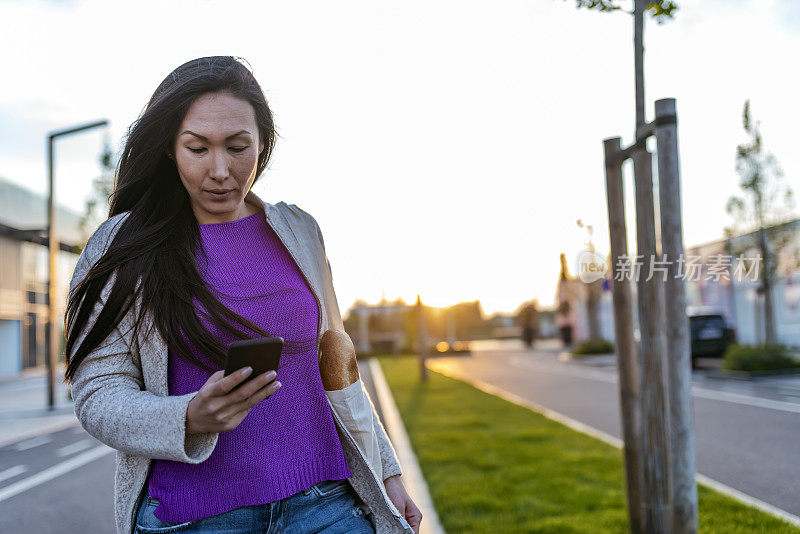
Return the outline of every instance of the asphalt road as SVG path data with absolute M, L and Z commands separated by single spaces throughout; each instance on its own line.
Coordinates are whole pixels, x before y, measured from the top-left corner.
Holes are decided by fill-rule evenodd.
M 115 533 L 113 511 L 114 451 L 90 436 L 78 425 L 70 428 L 0 448 L 0 534 L 31 532 L 46 534 L 81 533 Z
M 751 383 L 708 378 L 703 371 L 694 371 L 693 397 L 697 472 L 795 515 L 800 515 L 800 464 L 797 460 L 800 447 L 800 407 L 796 377 L 772 378 Z M 525 350 L 517 341 L 509 343 L 486 343 L 465 357 L 435 358 L 457 373 L 470 376 L 567 416 L 621 439 L 616 367 L 612 364 L 589 365 L 557 360 L 559 349 L 549 346 L 539 350 Z

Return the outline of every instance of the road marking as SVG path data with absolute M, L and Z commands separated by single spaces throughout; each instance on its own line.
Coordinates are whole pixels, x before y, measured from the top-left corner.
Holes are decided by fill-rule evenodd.
M 14 477 L 27 471 L 28 469 L 26 465 L 18 465 L 9 469 L 3 470 L 5 471 L 0 471 L 0 482 L 1 482 Z
M 769 399 L 738 393 L 709 389 L 698 386 L 692 386 L 693 396 L 708 399 L 734 403 L 749 406 L 770 409 L 792 413 L 800 413 L 800 404 L 789 402 Z M 517 367 L 540 371 L 545 373 L 583 378 L 616 384 L 618 380 L 616 373 L 585 369 L 567 368 L 559 367 L 538 363 L 518 357 L 511 357 L 510 364 Z
M 491 384 L 475 379 L 457 370 L 453 366 L 440 362 L 428 360 L 425 364 L 428 368 L 449 377 L 464 381 L 485 392 L 499 397 L 512 403 L 532 410 L 573 429 L 601 440 L 617 448 L 623 448 L 623 441 L 616 437 L 524 398 L 499 388 Z M 796 526 L 800 526 L 800 517 L 792 514 L 699 473 L 696 473 L 695 480 L 748 505 L 780 518 Z
M 695 386 L 692 389 L 694 396 L 740 404 L 794 413 L 800 413 L 800 404 L 782 401 L 767 399 L 743 394 L 706 389 Z
M 61 457 L 70 455 L 80 451 L 89 447 L 92 445 L 92 440 L 86 439 L 61 448 L 57 449 L 57 456 Z
M 72 458 L 66 460 L 25 479 L 0 489 L 0 502 L 1 502 L 69 472 L 116 450 L 105 445 L 102 445 Z
M 51 442 L 52 438 L 48 436 L 40 436 L 32 439 L 27 440 L 17 444 L 14 449 L 18 451 L 23 451 Z

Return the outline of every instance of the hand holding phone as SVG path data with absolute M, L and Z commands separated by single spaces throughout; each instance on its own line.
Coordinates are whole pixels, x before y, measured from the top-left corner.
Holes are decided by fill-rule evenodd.
M 263 338 L 259 340 L 248 340 L 230 345 L 225 368 L 213 374 L 188 404 L 186 419 L 186 433 L 191 434 L 207 432 L 219 432 L 231 430 L 237 427 L 255 405 L 273 394 L 282 386 L 276 379 L 283 342 L 282 338 Z

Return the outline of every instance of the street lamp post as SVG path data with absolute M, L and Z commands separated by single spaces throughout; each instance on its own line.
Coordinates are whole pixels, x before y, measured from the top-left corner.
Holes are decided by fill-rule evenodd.
M 48 296 L 48 322 L 49 344 L 47 351 L 48 381 L 48 409 L 53 410 L 55 406 L 54 398 L 55 394 L 55 368 L 58 360 L 59 342 L 56 333 L 56 310 L 55 306 L 57 282 L 57 256 L 60 246 L 56 230 L 56 215 L 54 197 L 54 143 L 57 138 L 99 127 L 108 125 L 108 120 L 101 120 L 95 122 L 53 132 L 47 135 L 48 143 L 47 149 L 48 169 L 48 224 L 47 231 L 48 235 L 49 257 Z

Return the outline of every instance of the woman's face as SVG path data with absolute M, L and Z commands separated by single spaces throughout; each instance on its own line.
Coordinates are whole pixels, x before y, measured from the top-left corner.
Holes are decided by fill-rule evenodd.
M 174 144 L 174 158 L 180 178 L 190 197 L 193 211 L 199 224 L 235 221 L 249 214 L 244 199 L 256 177 L 258 156 L 264 147 L 259 135 L 253 108 L 249 102 L 226 93 L 207 93 L 197 98 L 191 106 L 179 128 Z

